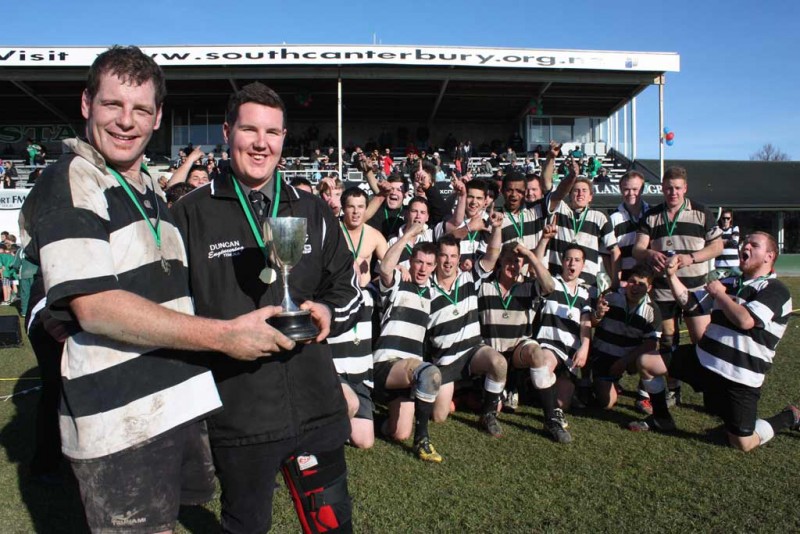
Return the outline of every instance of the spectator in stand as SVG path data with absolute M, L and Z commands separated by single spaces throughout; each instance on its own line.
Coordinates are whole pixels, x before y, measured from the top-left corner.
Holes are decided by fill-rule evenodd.
M 320 180 L 317 187 L 319 195 L 328 205 L 337 218 L 340 214 L 342 209 L 341 198 L 343 190 L 343 183 L 337 178 L 335 179 L 326 177 Z
M 221 174 L 225 174 L 229 171 L 230 165 L 230 161 L 228 158 L 228 152 L 223 150 L 220 154 L 220 158 L 217 162 L 217 167 L 220 173 Z
M 3 164 L 5 171 L 3 175 L 3 187 L 7 189 L 16 188 L 18 179 L 18 173 L 15 167 L 13 162 L 9 160 L 5 160 Z
M 455 164 L 456 170 L 458 176 L 464 175 L 468 170 L 468 156 L 465 149 L 463 141 L 459 143 L 453 154 L 453 160 Z
M 391 152 L 390 148 L 385 148 L 384 153 L 381 159 L 381 162 L 384 176 L 389 176 L 392 172 L 394 164 L 393 160 L 391 156 Z
M 722 254 L 715 259 L 715 268 L 720 269 L 726 269 L 735 274 L 739 274 L 739 246 L 740 234 L 739 227 L 733 224 L 732 210 L 728 209 L 723 209 L 719 222 L 719 228 L 722 229 L 723 250 Z
M 515 165 L 517 160 L 517 157 L 515 152 L 511 146 L 507 147 L 507 150 L 504 156 L 504 161 L 510 165 Z
M 36 158 L 42 150 L 41 146 L 35 143 L 34 143 L 33 139 L 29 138 L 28 137 L 26 149 L 28 164 L 32 166 L 36 164 Z
M 602 161 L 591 156 L 585 166 L 585 173 L 592 179 L 594 179 L 602 168 Z
M 610 178 L 608 174 L 608 170 L 604 167 L 601 167 L 598 172 L 597 176 L 593 179 L 593 183 L 598 184 L 606 184 L 611 182 Z
M 219 174 L 219 170 L 216 165 L 216 161 L 210 156 L 206 163 L 206 168 L 209 181 L 215 179 Z
M 573 149 L 569 151 L 568 155 L 576 159 L 580 159 L 580 158 L 584 157 L 584 153 L 580 146 L 576 145 Z

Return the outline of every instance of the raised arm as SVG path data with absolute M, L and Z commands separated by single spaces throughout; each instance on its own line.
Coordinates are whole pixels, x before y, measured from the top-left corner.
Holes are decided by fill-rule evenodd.
M 493 271 L 500 254 L 502 245 L 502 232 L 503 214 L 495 211 L 491 216 L 491 220 L 492 233 L 487 248 L 487 252 L 480 260 L 482 268 L 487 272 Z
M 424 232 L 425 225 L 418 223 L 413 223 L 385 253 L 381 262 L 379 272 L 382 284 L 387 287 L 392 285 L 394 277 L 394 272 L 399 263 L 402 252 L 405 246 L 413 242 L 417 236 Z
M 579 173 L 579 168 L 578 163 L 574 160 L 572 160 L 569 166 L 569 174 L 563 179 L 562 179 L 555 191 L 551 194 L 549 204 L 549 212 L 553 212 L 557 209 L 558 205 L 569 193 L 577 180 Z
M 555 288 L 555 282 L 544 263 L 531 251 L 521 244 L 517 244 L 515 248 L 515 253 L 523 257 L 536 275 L 542 294 L 550 294 Z
M 205 154 L 201 148 L 197 147 L 189 154 L 183 164 L 177 169 L 173 173 L 167 184 L 167 188 L 177 183 L 185 182 L 192 167 L 197 164 L 198 161 L 201 161 Z

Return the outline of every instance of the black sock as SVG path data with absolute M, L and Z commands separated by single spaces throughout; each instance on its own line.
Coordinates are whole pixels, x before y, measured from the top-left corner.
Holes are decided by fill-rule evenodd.
M 794 424 L 794 415 L 792 411 L 787 409 L 782 411 L 766 420 L 770 425 L 773 429 L 775 433 L 788 428 Z
M 481 414 L 494 413 L 497 409 L 501 394 L 499 393 L 491 393 L 485 390 L 484 389 L 483 403 L 482 405 Z
M 554 417 L 556 406 L 557 408 L 557 392 L 556 385 L 554 384 L 546 389 L 538 389 L 545 419 L 547 422 Z
M 424 438 L 429 437 L 428 432 L 428 424 L 433 412 L 434 403 L 425 402 L 415 397 L 415 424 L 414 441 L 415 443 Z
M 653 409 L 653 413 L 656 418 L 663 419 L 671 418 L 667 404 L 666 396 L 667 390 L 665 389 L 658 393 L 650 393 L 650 398 Z

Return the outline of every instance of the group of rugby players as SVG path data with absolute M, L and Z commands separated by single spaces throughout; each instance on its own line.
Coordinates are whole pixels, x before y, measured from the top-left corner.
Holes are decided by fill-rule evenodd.
M 799 411 L 791 405 L 767 422 L 756 418 L 757 394 L 788 321 L 792 297 L 772 271 L 779 251 L 771 235 L 757 232 L 746 238 L 741 249 L 741 272 L 731 270 L 714 282 L 713 259 L 722 253 L 721 230 L 707 208 L 687 198 L 687 174 L 681 167 L 668 168 L 663 177 L 664 203 L 651 208 L 641 199 L 645 178 L 633 170 L 620 180 L 622 202 L 612 216 L 592 207 L 592 181 L 578 176 L 578 163 L 568 161 L 569 172 L 551 192 L 555 153 L 551 151 L 540 175 L 505 174 L 500 185 L 466 175 L 452 179 L 455 201 L 449 206 L 433 186 L 435 168 L 421 162 L 413 177 L 413 196 L 401 175 L 379 182 L 366 164 L 362 167 L 375 194 L 372 198 L 356 187 L 341 191 L 341 184 L 325 179 L 319 192 L 340 218 L 364 297 L 361 321 L 349 332 L 328 340 L 349 408 L 352 446 L 367 448 L 374 444 L 373 398 L 387 406 L 389 413 L 380 430 L 388 439 L 405 440 L 413 434 L 413 451 L 423 461 L 442 462 L 429 437 L 428 421 L 444 422 L 452 410 L 455 386 L 482 378 L 481 426 L 492 436 L 503 436 L 497 415 L 501 401 L 510 412 L 519 406 L 518 384 L 528 376 L 543 410 L 546 430 L 559 444 L 572 441 L 564 413 L 579 402 L 575 384 L 584 385 L 601 408 L 615 406 L 619 381 L 625 372 L 641 375 L 636 408 L 650 416 L 629 425 L 630 430 L 672 431 L 675 426 L 667 407 L 680 398 L 680 378 L 705 394 L 706 407 L 724 420 L 731 444 L 746 451 L 769 440 L 777 429 L 798 427 Z M 693 345 L 678 348 L 680 317 L 687 327 Z

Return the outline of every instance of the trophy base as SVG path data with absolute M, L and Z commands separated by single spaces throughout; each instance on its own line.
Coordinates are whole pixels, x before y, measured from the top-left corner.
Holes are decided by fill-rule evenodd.
M 310 312 L 305 310 L 296 312 L 284 312 L 269 318 L 266 322 L 271 326 L 282 333 L 286 336 L 295 341 L 302 341 L 311 340 L 317 337 L 319 331 L 312 321 Z

